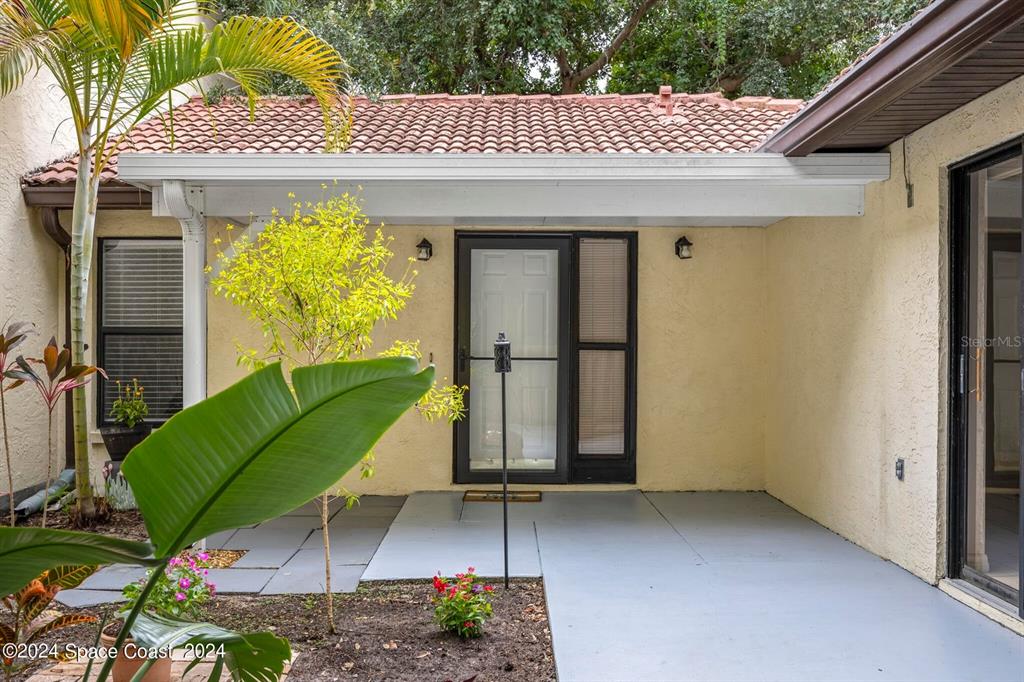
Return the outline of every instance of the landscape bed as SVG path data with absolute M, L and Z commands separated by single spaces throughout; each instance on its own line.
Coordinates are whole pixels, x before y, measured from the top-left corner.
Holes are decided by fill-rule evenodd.
M 493 593 L 494 616 L 486 624 L 482 638 L 465 640 L 440 631 L 434 621 L 430 599 L 434 592 L 429 580 L 373 582 L 362 583 L 354 594 L 335 594 L 336 634 L 327 633 L 324 595 L 220 595 L 206 607 L 206 620 L 239 631 L 270 630 L 290 641 L 295 657 L 287 680 L 335 679 L 365 681 L 468 681 L 539 682 L 556 679 L 543 586 L 539 579 L 514 580 L 508 592 L 498 586 Z M 90 646 L 95 635 L 94 626 L 84 625 L 57 633 L 45 641 Z M 25 680 L 48 665 L 41 662 L 14 679 Z M 102 614 L 102 608 L 62 610 Z

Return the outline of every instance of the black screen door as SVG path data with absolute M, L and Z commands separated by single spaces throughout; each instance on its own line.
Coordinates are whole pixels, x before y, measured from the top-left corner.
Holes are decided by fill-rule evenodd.
M 461 482 L 492 482 L 500 480 L 502 451 L 500 377 L 494 372 L 493 344 L 499 332 L 505 332 L 511 341 L 512 370 L 507 376 L 507 435 L 510 482 L 566 482 L 568 478 L 568 409 L 570 390 L 570 253 L 573 236 L 519 235 L 459 235 L 457 289 L 457 382 L 468 387 L 466 417 L 456 425 L 456 481 Z
M 501 459 L 500 381 L 493 368 L 493 344 L 498 332 L 507 332 L 511 341 L 513 364 L 507 379 L 508 432 L 510 481 L 538 483 L 631 483 L 636 481 L 636 349 L 637 241 L 635 233 L 603 231 L 550 234 L 522 233 L 464 233 L 457 235 L 458 255 L 456 330 L 457 377 L 460 384 L 469 386 L 466 418 L 456 424 L 455 482 L 498 482 Z

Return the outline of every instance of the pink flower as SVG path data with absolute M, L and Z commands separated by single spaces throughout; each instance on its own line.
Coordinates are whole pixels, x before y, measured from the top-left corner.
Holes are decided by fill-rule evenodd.
M 475 567 L 470 566 L 470 567 L 467 568 L 467 572 L 471 574 L 474 573 L 475 573 Z
M 207 561 L 209 558 L 209 554 L 205 552 L 202 552 L 198 554 L 198 558 L 202 561 Z
M 171 559 L 170 558 L 169 565 L 172 566 L 178 566 L 182 565 L 182 561 L 179 557 L 175 557 Z
M 179 602 L 186 600 L 186 595 L 182 592 L 178 592 L 175 596 L 176 600 Z
M 191 583 L 189 579 L 187 578 L 181 578 L 179 582 L 179 585 L 182 589 L 186 589 L 190 587 Z

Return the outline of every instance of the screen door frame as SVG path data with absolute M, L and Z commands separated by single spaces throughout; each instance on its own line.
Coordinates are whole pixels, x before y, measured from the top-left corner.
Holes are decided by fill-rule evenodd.
M 558 255 L 558 341 L 556 454 L 554 471 L 539 471 L 509 470 L 509 481 L 515 483 L 568 483 L 569 409 L 572 374 L 572 338 L 571 333 L 572 307 L 572 234 L 522 233 L 457 233 L 455 342 L 456 380 L 459 385 L 470 385 L 469 366 L 472 264 L 473 249 L 555 250 Z M 492 483 L 501 481 L 501 470 L 474 471 L 470 469 L 470 399 L 467 395 L 465 418 L 455 424 L 455 443 L 454 480 L 458 483 Z M 516 339 L 512 338 L 512 372 L 516 365 Z

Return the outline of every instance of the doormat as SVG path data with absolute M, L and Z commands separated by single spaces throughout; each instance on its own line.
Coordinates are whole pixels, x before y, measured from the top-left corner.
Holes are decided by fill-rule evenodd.
M 501 502 L 503 499 L 502 491 L 497 491 L 469 490 L 464 493 L 463 502 Z M 540 502 L 542 497 L 541 491 L 509 491 L 508 496 L 509 502 Z

